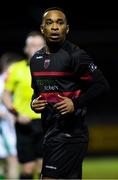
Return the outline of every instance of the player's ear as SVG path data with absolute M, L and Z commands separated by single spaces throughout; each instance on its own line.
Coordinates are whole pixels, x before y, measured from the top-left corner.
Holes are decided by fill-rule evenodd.
M 66 28 L 66 34 L 68 34 L 69 30 L 69 25 L 67 25 Z
M 41 25 L 40 28 L 42 34 L 44 34 L 43 25 Z

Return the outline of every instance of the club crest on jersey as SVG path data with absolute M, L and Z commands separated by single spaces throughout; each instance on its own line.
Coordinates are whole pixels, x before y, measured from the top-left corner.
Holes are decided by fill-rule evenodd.
M 92 63 L 89 65 L 90 72 L 91 70 L 92 72 L 96 70 L 97 68 L 97 66 Z
M 44 62 L 44 68 L 47 69 L 50 63 L 50 59 L 46 59 Z

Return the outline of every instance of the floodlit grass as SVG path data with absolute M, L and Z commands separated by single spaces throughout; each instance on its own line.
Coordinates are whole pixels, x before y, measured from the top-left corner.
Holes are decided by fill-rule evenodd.
M 118 179 L 118 157 L 114 157 L 112 158 L 108 157 L 108 158 L 103 157 L 102 159 L 102 157 L 96 158 L 89 158 L 91 157 L 84 159 L 83 168 L 83 179 L 95 180 L 96 179 Z M 0 176 L 0 180 L 3 179 L 3 176 Z
M 113 157 L 115 158 L 87 158 L 84 160 L 83 167 L 83 179 L 118 179 L 118 157 Z

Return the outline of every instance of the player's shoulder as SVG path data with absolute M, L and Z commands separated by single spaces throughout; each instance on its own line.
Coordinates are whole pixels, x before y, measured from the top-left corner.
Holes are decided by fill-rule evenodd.
M 46 50 L 44 46 L 43 48 L 42 48 L 36 52 L 35 52 L 33 56 L 31 57 L 30 62 L 36 60 L 36 59 L 40 59 L 43 58 L 43 57 L 46 52 Z
M 23 59 L 17 62 L 14 62 L 14 63 L 10 65 L 10 69 L 15 69 L 20 67 L 21 66 L 25 65 L 27 60 Z
M 17 72 L 21 69 L 23 69 L 26 65 L 26 60 L 24 59 L 22 60 L 21 60 L 17 62 L 15 62 L 9 66 L 8 71 L 10 74 L 16 73 Z
M 82 48 L 81 48 L 77 45 L 69 41 L 68 40 L 67 45 L 66 49 L 68 46 L 68 51 L 70 55 L 73 62 L 76 62 L 82 64 L 86 64 L 87 62 L 87 64 L 92 62 L 93 60 L 91 56 L 85 51 L 87 50 L 85 50 Z
M 74 43 L 69 41 L 66 41 L 63 47 L 67 52 L 68 50 L 68 53 L 72 55 L 73 54 L 79 54 L 86 53 L 85 50 L 84 50 Z

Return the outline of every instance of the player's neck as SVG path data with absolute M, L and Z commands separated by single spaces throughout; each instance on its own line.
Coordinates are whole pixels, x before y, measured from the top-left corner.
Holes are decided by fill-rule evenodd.
M 47 52 L 49 53 L 53 53 L 59 50 L 62 46 L 65 41 L 57 42 L 50 42 L 48 41 L 46 42 L 47 46 Z

